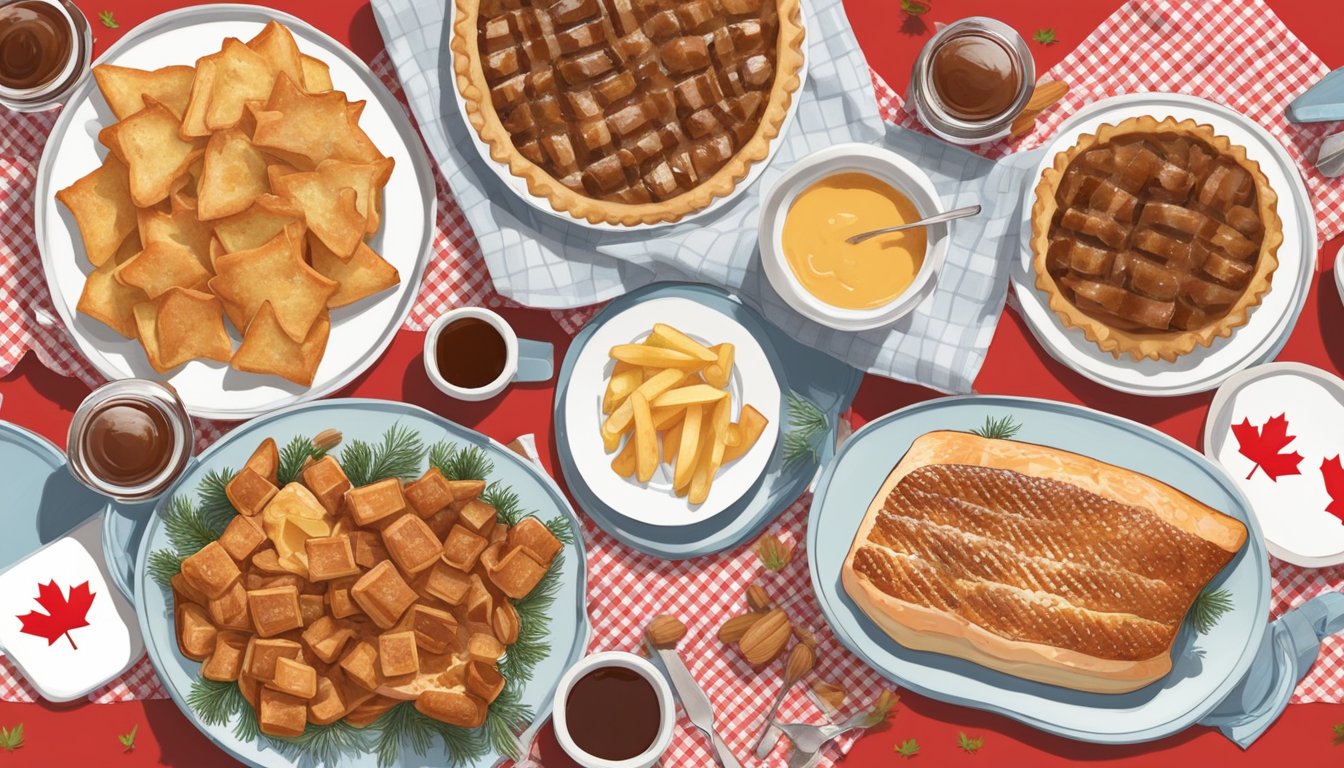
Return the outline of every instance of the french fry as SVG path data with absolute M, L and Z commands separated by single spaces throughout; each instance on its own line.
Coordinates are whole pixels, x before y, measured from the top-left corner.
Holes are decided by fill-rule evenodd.
M 726 447 L 723 457 L 724 464 L 734 461 L 747 453 L 760 437 L 768 423 L 768 419 L 761 414 L 752 406 L 748 404 L 742 407 L 737 426 L 741 436 L 740 440 L 736 445 Z
M 714 434 L 711 479 L 722 463 L 726 444 L 725 440 L 730 422 L 730 404 L 729 399 L 725 397 L 717 402 L 714 406 L 711 425 Z
M 647 400 L 652 400 L 685 379 L 685 372 L 677 369 L 667 369 L 641 384 L 635 391 L 642 393 Z M 628 398 L 611 413 L 603 425 L 604 443 L 610 446 L 608 452 L 615 450 L 615 446 L 607 442 L 608 435 L 612 435 L 618 438 L 631 426 L 633 411 Z
M 656 341 L 661 346 L 678 351 L 708 363 L 715 363 L 718 359 L 718 355 L 706 347 L 675 328 L 662 323 L 658 323 L 653 326 L 649 341 Z
M 644 381 L 642 368 L 618 361 L 615 366 L 602 401 L 602 413 L 609 414 L 614 410 Z
M 676 462 L 673 480 L 674 487 L 682 487 L 691 481 L 697 462 L 701 434 L 703 405 L 691 405 L 686 408 L 686 416 L 681 425 L 676 452 Z
M 675 368 L 697 370 L 707 365 L 705 361 L 676 350 L 653 347 L 641 344 L 625 344 L 612 347 L 609 354 L 611 358 L 635 365 L 650 367 Z
M 626 422 L 625 426 L 618 432 L 608 432 L 604 427 L 601 432 L 605 453 L 611 453 L 617 450 L 620 446 L 622 438 L 631 428 L 633 423 L 632 420 Z
M 715 387 L 726 388 L 730 380 L 735 357 L 735 346 L 730 343 L 723 343 L 711 348 L 716 353 L 716 360 L 704 369 L 703 374 L 706 382 Z
M 737 446 L 741 440 L 741 427 L 736 423 L 729 423 L 725 438 L 725 447 L 729 448 Z
M 716 440 L 713 428 L 713 418 L 704 419 L 701 434 L 701 442 L 695 468 L 689 486 L 689 491 L 687 497 L 689 503 L 695 505 L 703 503 L 708 497 L 712 483 L 715 469 L 713 461 Z
M 685 411 L 685 406 L 671 406 L 662 408 L 656 407 L 651 407 L 651 413 L 655 430 L 660 432 L 670 428 L 674 424 L 684 417 Z
M 653 427 L 648 401 L 645 395 L 637 389 L 630 396 L 633 414 L 635 451 L 636 457 L 636 476 L 639 482 L 646 483 L 651 479 L 658 463 L 658 448 L 657 435 Z
M 612 470 L 620 477 L 627 478 L 635 474 L 636 470 L 635 439 L 631 439 L 626 442 L 624 446 L 611 463 Z
M 680 441 L 685 423 L 684 418 L 672 424 L 662 435 L 663 459 L 665 464 L 673 465 L 678 454 Z
M 652 402 L 653 407 L 663 408 L 713 403 L 726 400 L 728 396 L 727 392 L 706 384 L 693 384 L 688 386 L 667 390 L 655 398 Z

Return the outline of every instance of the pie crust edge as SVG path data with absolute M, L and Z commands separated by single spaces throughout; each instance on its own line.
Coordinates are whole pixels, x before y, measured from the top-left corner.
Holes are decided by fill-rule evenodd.
M 1170 117 L 1161 121 L 1146 115 L 1126 119 L 1117 124 L 1102 124 L 1096 132 L 1083 134 L 1073 146 L 1056 154 L 1053 165 L 1046 168 L 1035 190 L 1036 199 L 1032 209 L 1032 246 L 1036 286 L 1048 295 L 1050 308 L 1068 328 L 1081 330 L 1087 339 L 1118 359 L 1125 352 L 1135 360 L 1156 359 L 1172 362 L 1199 346 L 1208 347 L 1217 339 L 1230 336 L 1235 329 L 1246 324 L 1250 314 L 1270 289 L 1272 276 L 1278 265 L 1276 253 L 1283 239 L 1282 222 L 1277 213 L 1277 196 L 1256 161 L 1247 158 L 1244 147 L 1234 144 L 1226 137 L 1215 133 L 1212 126 L 1189 119 L 1178 121 Z M 1132 332 L 1114 327 L 1087 314 L 1066 297 L 1048 271 L 1046 263 L 1050 226 L 1058 206 L 1055 194 L 1064 173 L 1075 158 L 1083 152 L 1125 134 L 1162 132 L 1186 134 L 1207 144 L 1223 155 L 1231 158 L 1251 175 L 1257 190 L 1257 206 L 1264 232 L 1256 268 L 1243 292 L 1224 317 L 1196 330 L 1149 333 Z
M 804 58 L 805 31 L 802 22 L 800 0 L 766 0 L 777 4 L 779 23 L 774 82 L 755 134 L 717 172 L 694 187 L 666 200 L 641 204 L 627 204 L 590 197 L 571 190 L 519 152 L 495 110 L 479 53 L 477 21 L 480 0 L 454 0 L 456 13 L 450 42 L 455 78 L 465 106 L 465 117 L 489 149 L 492 160 L 507 165 L 512 174 L 525 180 L 531 195 L 548 200 L 555 210 L 589 222 L 625 225 L 672 223 L 709 205 L 714 199 L 731 194 L 753 164 L 766 158 L 771 142 L 779 135 L 800 82 Z

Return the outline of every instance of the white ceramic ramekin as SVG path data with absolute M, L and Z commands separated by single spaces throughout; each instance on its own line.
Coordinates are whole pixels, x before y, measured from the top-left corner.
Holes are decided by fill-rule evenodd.
M 850 143 L 829 147 L 802 158 L 780 177 L 763 198 L 759 227 L 759 244 L 763 268 L 773 288 L 790 307 L 811 320 L 843 331 L 862 331 L 889 325 L 910 312 L 925 298 L 941 268 L 948 246 L 948 223 L 928 226 L 928 243 L 923 263 L 910 286 L 893 300 L 881 306 L 867 309 L 846 309 L 825 303 L 806 290 L 797 278 L 784 256 L 781 239 L 785 216 L 799 193 L 822 178 L 845 172 L 856 172 L 871 175 L 889 184 L 913 202 L 921 218 L 943 211 L 940 198 L 928 176 L 912 162 L 890 151 L 868 144 Z
M 557 741 L 568 756 L 585 768 L 650 768 L 655 765 L 670 745 L 675 723 L 675 706 L 669 684 L 654 665 L 644 658 L 630 653 L 617 651 L 592 654 L 581 660 L 567 671 L 561 679 L 554 695 L 552 717 Z M 569 734 L 566 717 L 566 705 L 569 694 L 575 683 L 590 671 L 604 667 L 619 667 L 635 671 L 653 687 L 660 707 L 660 725 L 654 742 L 645 752 L 635 757 L 618 761 L 607 760 L 590 755 L 577 746 Z

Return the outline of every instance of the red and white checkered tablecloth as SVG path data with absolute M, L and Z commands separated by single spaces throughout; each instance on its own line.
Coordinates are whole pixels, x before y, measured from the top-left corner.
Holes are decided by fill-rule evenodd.
M 1325 130 L 1288 124 L 1281 115 L 1286 101 L 1325 73 L 1327 68 L 1261 3 L 1232 7 L 1137 1 L 1118 10 L 1045 78 L 1066 80 L 1072 88 L 1062 103 L 1043 117 L 1035 131 L 1022 139 L 981 148 L 991 157 L 1041 144 L 1067 116 L 1083 105 L 1109 95 L 1144 90 L 1173 90 L 1204 96 L 1238 109 L 1269 129 L 1300 162 L 1317 207 L 1319 238 L 1331 238 L 1344 227 L 1344 189 L 1317 174 L 1308 161 Z M 796 547 L 793 562 L 780 573 L 765 572 L 748 543 L 732 552 L 673 564 L 629 550 L 588 522 L 583 530 L 589 553 L 589 603 L 594 649 L 636 648 L 643 623 L 659 612 L 679 615 L 691 629 L 680 650 L 718 712 L 720 728 L 737 754 L 746 755 L 763 710 L 777 690 L 782 661 L 757 675 L 714 638 L 721 623 L 744 609 L 742 590 L 758 578 L 798 621 L 813 630 L 820 644 L 818 674 L 847 688 L 853 706 L 867 706 L 887 683 L 840 645 L 826 627 L 812 594 L 803 544 L 809 498 L 805 496 L 783 513 L 768 530 Z M 30 347 L 52 369 L 94 385 L 98 379 L 60 332 L 34 320 L 34 307 L 54 317 L 31 231 L 33 172 L 52 116 L 0 115 L 0 173 L 6 180 L 0 193 L 0 373 L 7 372 Z M 499 306 L 509 303 L 495 293 L 475 242 L 444 181 L 438 179 L 439 221 L 432 260 L 406 328 L 423 329 L 441 309 L 465 304 Z M 1344 568 L 1309 570 L 1274 561 L 1273 614 L 1278 614 L 1327 589 L 1344 589 Z M 1294 701 L 1344 701 L 1344 639 L 1327 639 L 1320 660 L 1298 688 Z M 89 697 L 98 702 L 166 696 L 147 661 L 142 660 L 123 676 Z M 709 765 L 703 740 L 683 720 L 666 762 L 671 765 Z M 0 699 L 31 702 L 36 696 L 9 665 L 0 660 Z M 874 76 L 882 117 L 913 127 L 896 94 Z M 799 688 L 785 700 L 784 719 L 817 719 L 820 713 Z M 553 312 L 565 331 L 574 333 L 594 312 L 591 308 Z M 395 92 L 401 93 L 385 55 L 378 55 L 372 67 Z M 216 439 L 230 424 L 212 424 L 202 442 Z M 847 743 L 842 743 L 822 765 L 830 765 Z

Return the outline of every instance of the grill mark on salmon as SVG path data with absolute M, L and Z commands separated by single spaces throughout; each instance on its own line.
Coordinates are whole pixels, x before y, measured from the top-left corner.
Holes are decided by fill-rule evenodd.
M 1166 652 L 1198 590 L 1230 560 L 1234 554 L 1180 529 L 1147 510 L 1108 499 L 1072 484 L 989 467 L 950 464 L 921 466 L 902 478 L 884 501 L 866 541 L 855 554 L 854 568 L 884 593 L 904 601 L 956 615 L 996 635 L 1013 640 L 1042 643 L 1106 659 L 1139 661 Z

